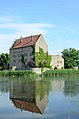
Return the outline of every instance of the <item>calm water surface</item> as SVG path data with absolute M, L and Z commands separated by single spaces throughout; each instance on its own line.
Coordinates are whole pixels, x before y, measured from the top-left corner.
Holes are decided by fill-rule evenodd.
M 62 77 L 56 78 L 42 79 L 41 78 L 37 79 L 19 78 L 0 78 L 0 119 L 79 119 L 79 81 L 78 77 L 74 76 L 75 77 Z

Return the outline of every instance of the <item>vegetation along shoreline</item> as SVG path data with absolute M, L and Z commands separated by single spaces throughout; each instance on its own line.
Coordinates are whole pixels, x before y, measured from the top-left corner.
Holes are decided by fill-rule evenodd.
M 40 76 L 36 73 L 32 71 L 28 70 L 14 70 L 16 71 L 10 70 L 2 70 L 4 71 L 0 71 L 0 77 L 31 77 L 29 78 L 33 77 L 37 77 Z
M 48 77 L 59 76 L 63 76 L 74 75 L 72 76 L 76 75 L 79 75 L 79 69 L 75 70 L 77 69 L 63 69 L 59 70 L 48 70 L 42 73 L 42 76 Z
M 0 71 L 0 77 L 37 77 L 41 76 L 48 77 L 60 76 L 64 76 L 73 75 L 74 76 L 75 75 L 79 75 L 79 69 L 75 70 L 77 69 L 69 69 L 55 70 L 50 70 L 52 69 L 48 70 L 44 72 L 43 72 L 40 74 L 34 72 L 29 70 L 13 70 L 15 71 L 10 70 L 6 70 Z

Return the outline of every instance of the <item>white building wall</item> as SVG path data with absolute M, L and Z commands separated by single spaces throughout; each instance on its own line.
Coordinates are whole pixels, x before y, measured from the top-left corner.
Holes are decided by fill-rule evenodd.
M 65 87 L 64 80 L 62 80 L 58 79 L 60 80 L 55 80 L 51 81 L 51 90 L 54 91 L 58 91 L 56 92 L 60 91 L 64 91 L 64 85 Z
M 64 59 L 59 55 L 52 55 L 51 58 L 51 65 L 53 69 L 56 67 L 58 69 L 64 68 Z
M 39 52 L 39 48 L 42 48 L 45 53 L 48 52 L 48 46 L 42 35 L 41 35 L 35 45 L 35 52 Z

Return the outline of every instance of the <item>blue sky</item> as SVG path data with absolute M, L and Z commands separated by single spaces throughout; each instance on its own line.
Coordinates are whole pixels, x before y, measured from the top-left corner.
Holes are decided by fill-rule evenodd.
M 48 45 L 49 53 L 50 54 L 60 54 L 63 49 L 68 48 L 74 48 L 79 49 L 79 0 L 0 0 L 0 53 L 5 52 L 9 52 L 9 49 L 16 38 L 18 38 L 27 36 L 42 33 Z

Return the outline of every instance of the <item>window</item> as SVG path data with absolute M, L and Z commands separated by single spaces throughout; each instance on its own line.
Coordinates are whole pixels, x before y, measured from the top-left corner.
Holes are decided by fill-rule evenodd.
M 23 52 L 23 47 L 22 50 Z
M 13 57 L 15 58 L 15 54 Z
M 16 62 L 14 59 L 13 62 Z
M 27 53 L 24 53 L 24 56 L 27 56 Z
M 20 62 L 21 62 L 21 59 L 17 60 Z
M 23 54 L 18 54 L 18 57 L 21 57 L 22 55 Z
M 25 59 L 25 62 L 27 62 L 27 59 Z
M 30 56 L 32 56 L 32 52 L 31 51 Z
M 59 63 L 59 61 L 56 62 Z

